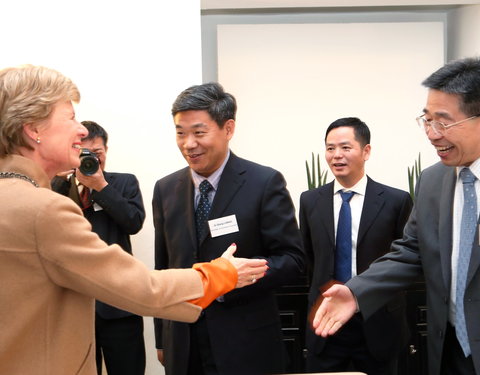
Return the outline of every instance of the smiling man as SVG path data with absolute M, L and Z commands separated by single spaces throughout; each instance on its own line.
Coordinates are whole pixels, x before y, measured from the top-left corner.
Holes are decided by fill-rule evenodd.
M 295 217 L 294 208 L 283 177 L 278 171 L 240 158 L 230 151 L 229 144 L 235 130 L 236 101 L 232 95 L 224 91 L 219 83 L 210 83 L 188 88 L 177 97 L 172 109 L 178 148 L 188 163 L 187 167 L 161 179 L 156 183 L 153 198 L 153 211 L 155 230 L 155 261 L 157 269 L 188 267 L 197 261 L 214 259 L 226 244 L 237 243 L 236 255 L 245 258 L 267 258 L 269 269 L 265 277 L 258 281 L 252 277 L 251 285 L 223 296 L 211 304 L 195 324 L 187 324 L 155 319 L 156 339 L 159 360 L 164 364 L 167 375 L 258 374 L 285 373 L 285 354 L 281 335 L 280 318 L 274 291 L 278 287 L 295 280 L 303 270 L 304 256 L 300 234 Z
M 426 283 L 428 316 L 428 373 L 432 375 L 444 374 L 469 375 L 480 374 L 480 249 L 478 219 L 480 204 L 478 200 L 480 196 L 480 58 L 467 58 L 449 63 L 432 74 L 423 83 L 429 90 L 423 114 L 417 120 L 442 161 L 423 171 L 417 184 L 415 206 L 404 232 L 403 238 L 392 243 L 392 252 L 382 257 L 365 272 L 349 281 L 345 286 L 334 286 L 324 294 L 325 299 L 316 314 L 314 325 L 317 334 L 324 336 L 335 333 L 359 309 L 363 317 L 369 317 L 397 291 L 406 289 L 422 272 Z
M 309 299 L 309 308 L 316 303 L 321 290 L 328 284 L 347 281 L 353 276 L 367 269 L 371 262 L 388 251 L 393 240 L 401 237 L 413 204 L 409 193 L 375 182 L 365 174 L 365 163 L 369 159 L 371 150 L 369 127 L 356 117 L 336 119 L 326 130 L 325 143 L 325 158 L 335 178 L 333 182 L 302 194 L 300 200 L 300 226 L 309 263 L 312 269 Z M 398 352 L 406 345 L 408 330 L 405 318 L 405 301 L 403 296 L 398 295 L 364 323 L 360 315 L 355 316 L 337 335 L 326 339 L 316 336 L 312 330 L 307 330 L 307 372 L 361 371 L 372 375 L 396 374 Z M 343 220 L 346 208 L 350 214 L 348 220 Z M 344 195 L 350 199 L 343 203 Z

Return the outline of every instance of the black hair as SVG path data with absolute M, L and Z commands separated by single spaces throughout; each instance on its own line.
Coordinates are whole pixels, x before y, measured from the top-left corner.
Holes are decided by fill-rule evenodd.
M 176 99 L 172 107 L 172 114 L 174 117 L 177 113 L 190 110 L 206 110 L 211 117 L 221 129 L 229 119 L 235 120 L 237 105 L 234 96 L 225 92 L 223 88 L 219 83 L 213 82 L 204 84 L 192 86 L 183 91 Z
M 82 138 L 82 141 L 89 140 L 91 140 L 98 137 L 102 138 L 105 147 L 106 145 L 107 147 L 108 138 L 108 134 L 104 128 L 102 127 L 97 123 L 93 121 L 82 121 L 81 124 L 88 130 L 88 134 L 86 137 Z
M 362 121 L 358 118 L 354 117 L 347 117 L 341 118 L 336 120 L 330 124 L 326 131 L 325 138 L 325 142 L 330 131 L 336 128 L 343 127 L 352 127 L 354 131 L 355 139 L 363 146 L 370 144 L 370 132 L 368 126 Z
M 450 94 L 458 95 L 460 99 L 460 109 L 466 116 L 474 116 L 480 114 L 480 58 L 476 57 L 464 58 L 466 59 L 456 60 L 448 63 L 426 78 L 422 83 L 427 88 L 441 91 Z

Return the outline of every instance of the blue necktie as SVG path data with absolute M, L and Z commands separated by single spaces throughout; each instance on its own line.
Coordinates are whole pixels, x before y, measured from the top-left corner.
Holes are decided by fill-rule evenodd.
M 213 190 L 213 186 L 209 182 L 208 180 L 204 180 L 199 184 L 200 197 L 197 208 L 195 212 L 196 227 L 197 233 L 197 240 L 200 242 L 207 230 L 207 222 L 209 213 L 211 206 L 208 197 L 208 193 Z
M 335 262 L 335 279 L 342 282 L 346 282 L 351 278 L 352 256 L 352 225 L 351 210 L 349 202 L 354 194 L 354 192 L 348 192 L 340 191 L 342 199 L 342 203 L 339 215 L 337 227 Z
M 471 353 L 466 326 L 464 308 L 464 299 L 466 282 L 471 253 L 476 230 L 477 218 L 477 198 L 474 183 L 476 178 L 469 168 L 465 168 L 460 171 L 460 177 L 463 183 L 464 203 L 463 207 L 460 231 L 459 253 L 457 270 L 455 322 L 456 335 L 466 357 Z

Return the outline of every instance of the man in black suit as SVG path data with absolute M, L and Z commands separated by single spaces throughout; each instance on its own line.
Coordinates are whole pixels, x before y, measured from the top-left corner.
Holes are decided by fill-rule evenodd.
M 342 118 L 332 122 L 325 134 L 326 160 L 335 177 L 334 181 L 319 188 L 302 193 L 300 200 L 300 226 L 311 271 L 311 286 L 309 294 L 309 306 L 313 307 L 322 289 L 332 283 L 346 281 L 354 275 L 367 269 L 371 262 L 388 251 L 392 240 L 400 238 L 411 210 L 412 202 L 409 193 L 375 182 L 365 174 L 365 163 L 370 157 L 370 131 L 366 124 L 357 118 Z M 328 372 L 354 370 L 374 375 L 396 374 L 397 354 L 405 345 L 408 338 L 408 330 L 405 318 L 405 301 L 403 295 L 398 295 L 395 299 L 381 308 L 369 319 L 365 321 L 358 315 L 335 336 L 325 339 L 315 335 L 311 329 L 307 329 L 307 370 L 313 372 Z M 346 224 L 342 218 L 342 195 L 346 192 L 353 192 L 348 203 L 350 216 Z M 341 248 L 342 236 L 341 231 L 345 227 L 347 231 L 346 253 L 343 257 Z
M 271 374 L 284 372 L 286 355 L 282 340 L 279 313 L 274 293 L 275 288 L 296 280 L 303 270 L 304 258 L 300 234 L 295 217 L 294 208 L 283 177 L 278 171 L 237 157 L 228 148 L 235 129 L 236 100 L 216 82 L 188 88 L 179 95 L 173 105 L 172 112 L 176 128 L 177 145 L 189 166 L 161 179 L 156 183 L 153 198 L 153 210 L 155 230 L 155 260 L 157 269 L 188 267 L 196 262 L 214 259 L 230 243 L 237 243 L 237 256 L 248 258 L 264 258 L 268 260 L 269 269 L 265 277 L 257 282 L 253 278 L 250 286 L 230 292 L 210 305 L 196 324 L 192 324 L 155 320 L 156 340 L 159 360 L 165 365 L 166 375 L 239 374 Z M 195 216 L 201 211 L 208 215 L 208 223 L 203 223 Z M 209 181 L 208 193 L 202 193 L 205 181 Z
M 101 126 L 91 120 L 81 122 L 88 130 L 88 136 L 82 139 L 82 148 L 88 149 L 96 155 L 99 163 L 99 169 L 92 175 L 84 175 L 80 170 L 76 170 L 74 175 L 69 172 L 71 176 L 68 180 L 57 176 L 52 183 L 53 190 L 69 196 L 81 206 L 85 216 L 92 225 L 92 230 L 108 244 L 118 243 L 125 251 L 132 254 L 130 236 L 139 232 L 143 225 L 145 213 L 142 197 L 137 178 L 133 174 L 105 172 L 107 149 L 108 134 Z M 109 375 L 143 375 L 145 371 L 145 348 L 143 332 L 143 317 L 116 308 L 96 300 L 96 312 L 95 327 L 97 358 L 97 370 L 99 375 L 102 373 L 102 358 Z M 122 270 L 118 270 L 120 278 Z
M 428 88 L 427 103 L 417 121 L 436 150 L 441 161 L 423 171 L 417 183 L 414 209 L 406 225 L 403 237 L 392 244 L 392 251 L 379 259 L 365 272 L 352 279 L 344 286 L 335 285 L 325 293 L 326 297 L 317 312 L 313 323 L 317 334 L 324 336 L 335 333 L 357 311 L 367 317 L 390 298 L 392 294 L 409 287 L 418 276 L 424 274 L 427 295 L 428 361 L 428 375 L 469 375 L 480 374 L 480 250 L 478 217 L 480 205 L 480 57 L 452 61 L 431 74 L 422 84 Z

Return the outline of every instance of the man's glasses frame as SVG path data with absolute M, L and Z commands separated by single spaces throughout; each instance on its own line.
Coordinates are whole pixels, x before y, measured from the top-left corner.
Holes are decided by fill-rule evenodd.
M 428 120 L 425 118 L 425 114 L 417 117 L 416 120 L 419 127 L 423 129 L 427 133 L 430 126 L 436 134 L 440 135 L 444 134 L 445 130 L 446 130 L 454 126 L 458 125 L 476 118 L 480 116 L 480 114 L 475 115 L 465 119 L 447 125 L 439 121 L 433 120 Z

